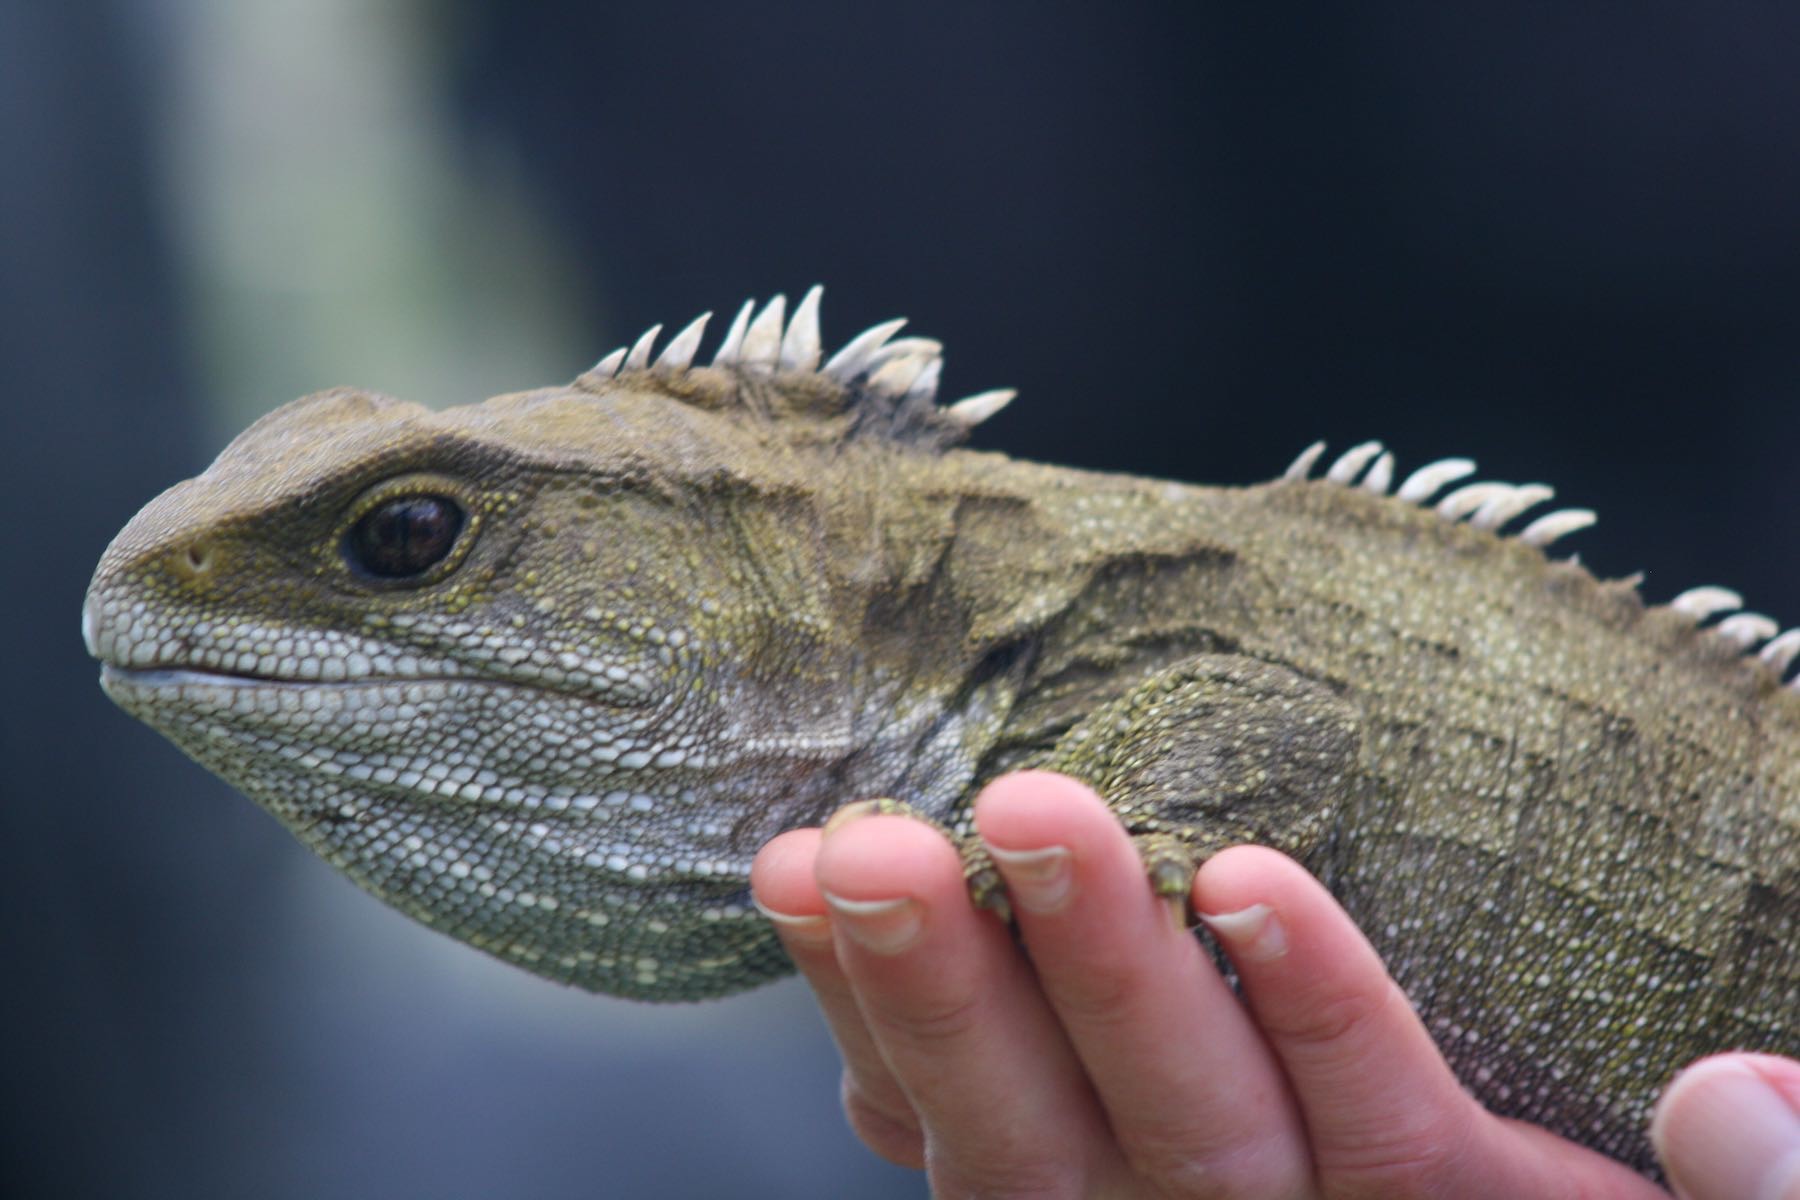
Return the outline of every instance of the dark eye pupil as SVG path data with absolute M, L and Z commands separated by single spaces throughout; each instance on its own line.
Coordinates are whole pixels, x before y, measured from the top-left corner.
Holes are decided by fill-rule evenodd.
M 440 495 L 398 497 L 382 503 L 362 517 L 346 535 L 345 554 L 351 565 L 369 575 L 396 580 L 420 574 L 445 558 L 453 547 L 464 523 L 464 512 L 456 502 Z

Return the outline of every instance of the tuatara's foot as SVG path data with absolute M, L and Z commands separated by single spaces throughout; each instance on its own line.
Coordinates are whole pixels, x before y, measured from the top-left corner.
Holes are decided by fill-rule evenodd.
M 1133 841 L 1143 862 L 1146 877 L 1154 894 L 1168 902 L 1172 918 L 1183 927 L 1190 927 L 1198 921 L 1190 906 L 1191 886 L 1198 864 L 1194 850 L 1176 836 L 1164 833 L 1133 834 Z M 991 858 L 978 840 L 972 838 L 960 844 L 965 877 L 971 899 L 976 906 L 994 911 L 1002 920 L 1012 924 L 1012 912 L 1003 877 Z
M 955 832 L 905 802 L 888 798 L 859 801 L 836 811 L 826 824 L 827 831 L 845 820 L 868 814 L 900 815 L 923 822 L 945 834 L 959 849 L 967 891 L 975 908 L 993 911 L 1004 923 L 1013 924 L 1013 913 L 1003 876 L 979 839 L 973 836 L 959 838 Z M 1194 849 L 1176 836 L 1162 831 L 1131 835 L 1153 893 L 1169 903 L 1172 918 L 1185 927 L 1193 925 L 1197 919 L 1190 906 L 1190 893 L 1198 862 Z
M 1013 915 L 1004 880 L 991 857 L 978 839 L 971 836 L 960 844 L 965 880 L 971 900 L 977 908 L 993 911 L 1002 921 L 1012 925 Z
M 1012 924 L 1012 912 L 1004 881 L 993 861 L 976 837 L 959 838 L 952 830 L 903 801 L 887 798 L 879 798 L 852 803 L 841 808 L 826 821 L 825 829 L 829 830 L 854 817 L 873 814 L 900 815 L 922 822 L 941 832 L 957 846 L 962 861 L 965 881 L 972 902 L 977 908 L 993 911 L 1006 923 Z
M 1153 893 L 1169 902 L 1171 913 L 1176 921 L 1184 926 L 1192 925 L 1197 919 L 1190 906 L 1191 889 L 1198 865 L 1194 850 L 1180 839 L 1168 833 L 1144 833 L 1132 835 Z
M 826 820 L 823 829 L 828 832 L 838 828 L 847 822 L 868 815 L 901 815 L 920 821 L 948 834 L 943 826 L 904 801 L 888 798 L 877 798 L 852 802 L 839 808 Z

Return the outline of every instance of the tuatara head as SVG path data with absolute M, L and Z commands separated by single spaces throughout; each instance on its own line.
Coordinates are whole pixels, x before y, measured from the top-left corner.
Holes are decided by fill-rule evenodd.
M 840 612 L 846 589 L 826 544 L 851 477 L 872 478 L 870 442 L 930 455 L 1003 401 L 992 395 L 941 410 L 934 402 L 939 348 L 880 325 L 820 369 L 816 288 L 786 323 L 779 298 L 753 320 L 747 305 L 711 367 L 692 367 L 699 322 L 650 362 L 650 335 L 565 387 L 515 394 L 441 412 L 347 388 L 298 399 L 249 427 L 204 474 L 171 488 L 136 516 L 107 549 L 87 593 L 82 629 L 109 696 L 271 811 L 312 847 L 368 888 L 426 923 L 539 973 L 597 990 L 650 998 L 688 998 L 740 989 L 786 969 L 785 960 L 747 899 L 748 860 L 764 839 L 842 803 L 840 764 L 869 750 L 862 693 L 872 674 Z

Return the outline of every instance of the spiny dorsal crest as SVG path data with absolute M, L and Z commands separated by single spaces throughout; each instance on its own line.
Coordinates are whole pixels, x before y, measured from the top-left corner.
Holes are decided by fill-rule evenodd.
M 673 337 L 655 358 L 651 357 L 661 324 L 648 329 L 631 347 L 615 349 L 575 382 L 582 389 L 601 393 L 616 385 L 652 387 L 680 401 L 711 409 L 743 411 L 814 441 L 843 442 L 862 437 L 880 437 L 913 447 L 938 450 L 962 441 L 975 426 L 1001 410 L 1017 393 L 997 388 L 940 407 L 936 400 L 942 361 L 942 344 L 926 337 L 895 338 L 905 319 L 883 321 L 853 338 L 821 365 L 823 349 L 818 316 L 823 287 L 814 285 L 787 318 L 785 296 L 777 295 L 758 311 L 754 300 L 744 302 L 707 369 L 693 364 L 711 313 L 702 314 Z
M 1503 535 L 1506 524 L 1553 497 L 1554 489 L 1542 483 L 1516 484 L 1490 481 L 1464 484 L 1434 500 L 1445 487 L 1476 472 L 1475 462 L 1464 457 L 1435 461 L 1411 473 L 1391 494 L 1398 499 L 1420 505 L 1430 504 L 1441 518 Z M 1800 626 L 1783 632 L 1779 623 L 1764 614 L 1742 611 L 1743 599 L 1731 589 L 1711 585 L 1692 588 L 1676 596 L 1663 607 L 1686 622 L 1746 654 L 1753 652 L 1780 679 L 1800 655 Z M 1395 459 L 1378 441 L 1367 441 L 1343 452 L 1319 478 L 1324 482 L 1361 489 L 1377 495 L 1387 495 L 1394 479 Z M 1513 536 L 1544 551 L 1561 538 L 1595 523 L 1594 511 L 1569 507 L 1535 518 Z M 1289 481 L 1308 481 L 1327 447 L 1323 441 L 1307 446 L 1281 477 Z M 1800 693 L 1800 673 L 1786 682 L 1788 689 Z M 1704 626 L 1712 617 L 1723 617 L 1715 625 Z

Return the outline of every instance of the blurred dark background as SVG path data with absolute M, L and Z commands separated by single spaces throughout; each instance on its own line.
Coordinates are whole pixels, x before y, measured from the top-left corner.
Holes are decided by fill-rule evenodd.
M 80 594 L 107 539 L 155 491 L 197 470 L 249 419 L 298 393 L 353 382 L 440 404 L 567 379 L 647 325 L 825 281 L 828 342 L 896 313 L 948 344 L 951 394 L 1016 384 L 1022 399 L 980 432 L 979 445 L 1070 463 L 1223 483 L 1269 478 L 1311 439 L 1385 438 L 1407 469 L 1451 453 L 1477 457 L 1487 478 L 1551 481 L 1603 521 L 1568 543 L 1604 575 L 1644 570 L 1653 600 L 1703 582 L 1738 587 L 1752 607 L 1800 621 L 1792 456 L 1800 421 L 1800 9 L 1774 4 L 1255 5 L 1171 3 L 638 4 L 0 0 L 0 392 L 4 392 L 0 892 L 4 905 L 0 1190 L 11 1196 L 919 1196 L 921 1181 L 863 1154 L 842 1127 L 828 1041 L 793 983 L 726 1003 L 658 1009 L 567 993 L 424 932 L 354 891 L 257 811 L 106 703 L 76 633 Z

